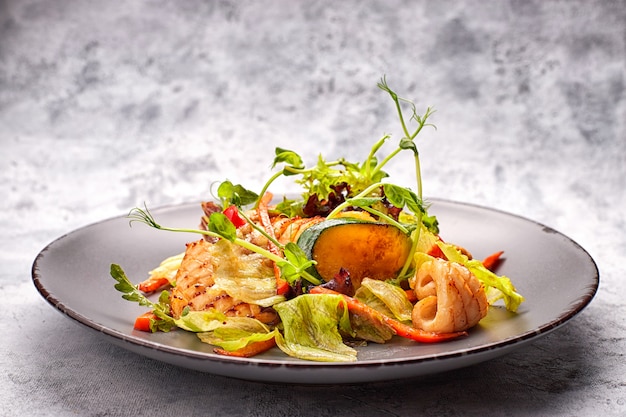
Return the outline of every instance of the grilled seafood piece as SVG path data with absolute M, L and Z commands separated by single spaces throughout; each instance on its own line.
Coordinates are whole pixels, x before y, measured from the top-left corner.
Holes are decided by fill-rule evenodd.
M 409 284 L 416 294 L 419 301 L 415 304 L 412 313 L 412 322 L 416 328 L 439 333 L 457 332 L 466 330 L 474 326 L 487 314 L 488 304 L 483 285 L 469 270 L 460 264 L 437 258 L 433 258 L 421 265 L 414 276 L 409 280 Z
M 277 314 L 272 308 L 242 301 L 227 294 L 227 292 L 215 285 L 221 265 L 228 265 L 230 270 L 237 269 L 241 265 L 246 264 L 248 269 L 243 272 L 256 275 L 273 277 L 273 266 L 263 258 L 253 253 L 249 253 L 227 242 L 223 242 L 223 245 L 210 243 L 202 239 L 188 244 L 186 251 L 175 279 L 176 284 L 172 289 L 170 296 L 171 310 L 173 317 L 179 318 L 186 307 L 193 311 L 203 311 L 211 309 L 215 309 L 229 316 L 246 317 L 253 317 L 266 324 L 275 324 L 278 320 Z M 227 244 L 232 246 L 232 250 L 236 251 L 235 255 L 222 247 Z
M 175 283 L 170 292 L 171 314 L 178 319 L 186 307 L 195 312 L 214 309 L 231 316 L 243 316 L 255 318 L 266 324 L 275 324 L 278 320 L 277 313 L 270 307 L 236 298 L 228 294 L 223 285 L 215 285 L 218 277 L 249 277 L 257 280 L 249 285 L 257 284 L 259 278 L 266 277 L 274 282 L 274 271 L 272 262 L 259 255 L 244 248 L 213 238 L 205 238 L 198 241 L 189 243 L 184 253 L 168 259 L 152 272 L 148 279 L 139 284 L 139 289 L 145 292 L 153 292 L 171 283 Z M 271 221 L 277 238 L 281 243 L 294 242 L 304 229 L 322 220 L 322 217 L 312 218 L 289 218 L 282 216 L 272 216 Z M 261 247 L 267 247 L 269 242 L 266 237 L 253 228 L 249 223 L 236 229 L 238 237 Z M 206 229 L 208 216 L 221 208 L 213 203 L 203 203 L 202 208 L 205 214 L 202 218 L 200 228 Z M 256 210 L 245 213 L 252 222 L 259 223 L 259 216 Z M 167 260 L 167 278 L 164 273 L 158 274 L 153 272 L 163 270 Z M 266 299 L 270 299 L 274 294 L 267 294 Z
M 177 257 L 178 266 L 166 277 L 153 274 L 145 281 L 139 285 L 144 292 L 150 292 L 170 283 L 175 283 L 170 293 L 171 314 L 178 319 L 185 308 L 195 311 L 204 311 L 210 309 L 215 309 L 228 315 L 241 317 L 245 316 L 255 318 L 266 324 L 278 323 L 278 315 L 268 304 L 254 300 L 232 297 L 232 293 L 243 294 L 232 286 L 256 285 L 265 276 L 275 284 L 273 263 L 262 256 L 242 247 L 218 239 L 205 237 L 198 241 L 187 244 L 185 254 Z M 323 220 L 321 216 L 309 218 L 289 217 L 278 215 L 270 218 L 276 239 L 281 243 L 295 242 L 305 229 Z M 260 247 L 268 247 L 269 243 L 268 239 L 249 224 L 245 224 L 237 229 L 237 236 Z M 202 203 L 203 215 L 200 227 L 206 230 L 210 214 L 222 209 L 214 203 Z M 259 213 L 255 210 L 249 210 L 245 215 L 256 224 L 260 223 Z M 270 300 L 276 295 L 274 286 L 274 293 L 258 296 L 264 300 Z M 267 286 L 258 290 L 258 292 L 267 291 Z M 221 276 L 221 282 L 215 285 Z M 247 277 L 252 280 L 241 279 Z
M 317 217 L 305 218 L 296 217 L 290 218 L 282 216 L 277 216 L 271 219 L 276 238 L 281 244 L 285 244 L 289 242 L 296 242 L 304 230 L 311 226 L 326 219 L 317 215 Z

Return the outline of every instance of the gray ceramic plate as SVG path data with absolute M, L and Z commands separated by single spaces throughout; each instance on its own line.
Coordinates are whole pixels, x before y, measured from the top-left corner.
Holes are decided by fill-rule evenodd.
M 98 332 L 112 343 L 150 358 L 204 372 L 256 381 L 313 384 L 359 383 L 413 377 L 471 365 L 505 354 L 564 324 L 588 305 L 597 291 L 599 280 L 597 267 L 587 252 L 569 238 L 545 226 L 514 215 L 477 206 L 434 199 L 430 213 L 438 215 L 443 239 L 468 248 L 478 259 L 498 250 L 505 250 L 505 259 L 498 272 L 509 276 L 526 299 L 516 315 L 508 313 L 502 308 L 491 308 L 487 317 L 464 338 L 440 344 L 420 344 L 397 338 L 384 345 L 371 344 L 358 349 L 358 361 L 351 363 L 321 363 L 304 361 L 285 356 L 278 348 L 248 360 L 214 355 L 211 346 L 201 343 L 194 334 L 181 331 L 151 334 L 133 330 L 134 318 L 146 310 L 123 299 L 113 287 L 114 281 L 109 275 L 110 263 L 120 264 L 133 282 L 144 280 L 147 272 L 165 258 L 183 251 L 186 242 L 198 239 L 198 235 L 159 231 L 138 223 L 129 228 L 128 219 L 124 216 L 103 221 L 72 232 L 49 244 L 34 260 L 32 275 L 36 288 L 49 303 L 65 315 Z M 197 228 L 201 212 L 198 203 L 151 210 L 158 222 L 167 226 Z

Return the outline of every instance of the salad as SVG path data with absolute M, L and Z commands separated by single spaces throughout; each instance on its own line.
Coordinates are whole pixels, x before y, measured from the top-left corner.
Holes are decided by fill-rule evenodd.
M 200 340 L 213 346 L 216 354 L 247 358 L 277 347 L 287 355 L 305 360 L 339 362 L 358 360 L 356 347 L 369 343 L 385 343 L 396 337 L 408 338 L 418 343 L 437 343 L 463 337 L 486 316 L 489 308 L 498 302 L 514 313 L 524 300 L 508 277 L 496 274 L 494 270 L 501 258 L 501 250 L 482 260 L 474 259 L 469 251 L 440 237 L 437 218 L 428 213 L 429 206 L 422 197 L 422 179 L 419 154 L 415 139 L 425 127 L 435 127 L 427 121 L 434 112 L 430 107 L 420 116 L 412 102 L 398 96 L 383 77 L 377 86 L 391 97 L 397 111 L 403 135 L 392 151 L 380 156 L 391 138 L 388 134 L 374 143 L 363 162 L 352 162 L 343 158 L 330 162 L 320 155 L 315 166 L 307 167 L 298 152 L 276 147 L 272 168 L 273 173 L 258 193 L 227 180 L 216 185 L 214 200 L 203 202 L 199 208 L 199 226 L 196 231 L 160 225 L 147 208 L 134 208 L 129 214 L 130 221 L 143 223 L 162 231 L 198 233 L 198 240 L 191 242 L 150 271 L 148 279 L 134 285 L 120 265 L 112 264 L 110 271 L 123 298 L 146 307 L 148 311 L 135 320 L 134 329 L 151 332 L 187 331 L 196 333 Z M 389 161 L 404 151 L 411 152 L 415 166 L 416 190 L 392 184 L 384 170 Z M 290 177 L 303 188 L 298 198 L 274 198 L 271 185 L 281 176 Z

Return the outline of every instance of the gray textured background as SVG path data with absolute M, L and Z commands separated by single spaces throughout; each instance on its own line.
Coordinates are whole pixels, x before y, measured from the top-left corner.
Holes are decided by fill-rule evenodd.
M 5 294 L 4 319 L 0 321 L 0 414 L 5 415 L 226 415 L 543 415 L 586 416 L 626 414 L 626 332 L 624 292 L 626 133 L 626 1 L 305 1 L 154 1 L 114 2 L 0 0 L 0 287 Z M 50 309 L 30 283 L 30 266 L 38 251 L 55 238 L 78 227 L 116 215 L 146 201 L 151 206 L 205 199 L 211 182 L 228 178 L 257 189 L 266 177 L 275 146 L 293 148 L 315 160 L 315 155 L 364 157 L 371 143 L 386 133 L 400 135 L 391 101 L 375 87 L 383 74 L 400 94 L 416 101 L 419 109 L 434 105 L 436 130 L 426 130 L 419 143 L 423 162 L 426 195 L 474 203 L 519 214 L 558 229 L 585 247 L 599 264 L 602 285 L 593 303 L 567 326 L 511 355 L 476 366 L 415 381 L 336 388 L 267 386 L 197 373 L 144 359 L 107 344 Z M 398 182 L 410 185 L 412 166 L 401 159 L 390 169 Z

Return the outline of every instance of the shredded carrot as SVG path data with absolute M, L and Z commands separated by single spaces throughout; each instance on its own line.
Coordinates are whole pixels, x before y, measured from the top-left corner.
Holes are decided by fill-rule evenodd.
M 268 192 L 262 196 L 258 206 L 258 213 L 261 224 L 265 230 L 272 238 L 276 239 L 273 226 L 270 219 L 268 206 L 274 196 Z M 289 289 L 289 283 L 282 278 L 280 269 L 274 261 L 274 272 L 276 280 L 277 290 L 277 294 L 280 295 L 285 294 Z M 280 249 L 272 242 L 270 241 L 268 245 L 268 250 L 272 253 L 276 255 L 282 256 Z
M 398 336 L 404 337 L 422 343 L 430 343 L 441 342 L 458 338 L 462 336 L 466 336 L 468 332 L 437 333 L 424 331 L 407 325 L 385 315 L 356 299 L 329 289 L 319 286 L 310 289 L 310 294 L 337 294 L 342 295 L 347 304 L 349 311 L 355 314 L 359 314 L 366 317 L 372 317 L 379 318 L 392 328 Z
M 270 349 L 276 345 L 275 337 L 265 341 L 260 341 L 251 343 L 240 349 L 233 351 L 229 351 L 219 348 L 215 348 L 214 351 L 217 354 L 226 356 L 241 357 L 251 357 L 266 351 Z

